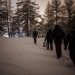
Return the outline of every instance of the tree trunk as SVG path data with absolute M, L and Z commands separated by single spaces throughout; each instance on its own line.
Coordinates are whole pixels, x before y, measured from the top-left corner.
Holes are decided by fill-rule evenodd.
M 28 16 L 28 8 L 27 10 L 27 17 L 26 26 L 26 30 L 27 36 L 29 36 L 29 32 L 28 25 L 28 19 L 29 21 Z

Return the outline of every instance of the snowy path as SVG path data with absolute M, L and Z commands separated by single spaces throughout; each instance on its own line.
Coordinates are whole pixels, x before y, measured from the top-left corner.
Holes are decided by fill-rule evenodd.
M 47 50 L 46 49 L 42 47 L 42 43 L 43 39 L 38 39 L 38 43 L 39 44 L 35 45 L 34 46 L 33 39 L 29 37 L 30 38 L 0 38 L 0 75 L 75 75 L 75 69 L 70 62 L 71 65 L 69 66 L 66 64 L 67 63 L 69 64 L 66 60 L 66 59 L 59 60 L 56 58 L 55 51 L 52 52 Z M 65 63 L 64 61 L 65 61 L 67 62 Z

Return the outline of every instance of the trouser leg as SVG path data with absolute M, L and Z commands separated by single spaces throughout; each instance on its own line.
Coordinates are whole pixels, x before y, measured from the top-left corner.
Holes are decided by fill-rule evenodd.
M 70 52 L 70 57 L 75 67 L 75 56 L 74 52 Z
M 53 50 L 53 46 L 51 41 L 50 44 L 50 50 Z
M 49 50 L 49 42 L 47 42 L 47 50 Z
M 56 50 L 57 58 L 60 58 L 62 56 L 61 45 L 60 43 L 56 43 L 55 46 L 56 46 Z
M 36 45 L 37 41 L 36 38 L 34 38 L 34 42 Z

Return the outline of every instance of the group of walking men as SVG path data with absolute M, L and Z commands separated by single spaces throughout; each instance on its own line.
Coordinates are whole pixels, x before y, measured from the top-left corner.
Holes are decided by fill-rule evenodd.
M 62 57 L 62 52 L 61 47 L 63 42 L 64 46 L 64 49 L 67 50 L 68 49 L 69 50 L 69 54 L 72 61 L 75 67 L 75 32 L 73 29 L 70 33 L 69 32 L 66 36 L 62 28 L 58 25 L 56 25 L 54 30 L 52 32 L 52 28 L 51 30 L 50 28 L 46 35 L 45 42 L 47 39 L 47 50 L 50 50 L 48 49 L 53 50 L 53 39 L 54 41 L 55 46 L 57 57 L 58 59 Z
M 69 33 L 66 35 L 65 34 L 63 30 L 60 26 L 61 25 L 56 25 L 53 31 L 51 30 L 53 29 L 49 29 L 49 30 L 46 35 L 45 40 L 46 42 L 47 40 L 47 50 L 50 50 L 48 49 L 53 50 L 53 41 L 54 41 L 56 53 L 58 59 L 60 59 L 62 56 L 62 52 L 61 47 L 63 42 L 64 46 L 64 49 L 67 50 L 68 48 L 69 52 L 69 55 L 75 67 L 75 31 L 74 30 Z M 36 40 L 38 33 L 36 30 L 33 32 L 34 41 L 35 45 L 37 42 L 37 38 Z
M 62 56 L 61 47 L 62 43 L 65 38 L 65 33 L 64 32 L 59 25 L 56 25 L 54 30 L 52 32 L 52 28 L 51 30 L 50 28 L 46 35 L 45 42 L 47 39 L 47 50 L 50 50 L 48 49 L 53 50 L 53 39 L 54 41 L 54 42 L 56 50 L 57 58 L 60 58 Z

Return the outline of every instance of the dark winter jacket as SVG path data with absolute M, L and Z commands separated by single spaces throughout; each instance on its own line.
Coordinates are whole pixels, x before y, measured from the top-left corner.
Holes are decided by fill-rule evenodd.
M 62 42 L 64 40 L 65 36 L 65 35 L 64 31 L 60 28 L 55 28 L 53 32 L 53 38 L 55 43 L 58 42 Z
M 65 43 L 66 43 L 65 46 L 66 44 L 66 49 L 68 45 L 68 49 L 71 51 L 75 52 L 75 31 L 71 31 L 67 36 Z
M 37 30 L 36 32 L 35 30 L 32 35 L 33 35 L 34 38 L 36 38 L 38 34 Z
M 52 42 L 53 40 L 53 33 L 51 29 L 50 28 L 46 35 L 46 38 L 47 42 Z

